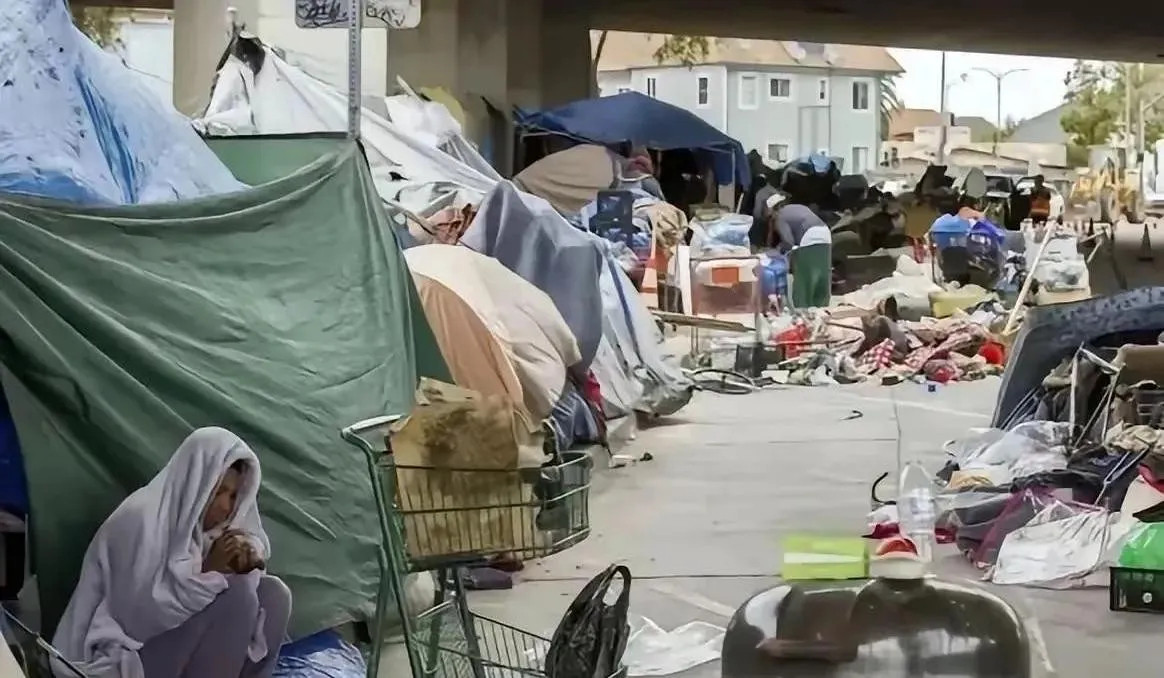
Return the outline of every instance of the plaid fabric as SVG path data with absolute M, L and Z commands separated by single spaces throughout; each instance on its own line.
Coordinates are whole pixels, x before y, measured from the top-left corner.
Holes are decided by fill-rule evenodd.
M 915 373 L 921 370 L 929 360 L 972 345 L 981 339 L 981 330 L 976 331 L 966 328 L 955 331 L 948 335 L 945 340 L 934 346 L 923 347 L 912 352 L 905 359 L 905 365 Z
M 892 358 L 894 351 L 894 343 L 892 339 L 885 339 L 865 352 L 856 359 L 856 366 L 859 373 L 866 374 L 873 374 L 892 365 Z

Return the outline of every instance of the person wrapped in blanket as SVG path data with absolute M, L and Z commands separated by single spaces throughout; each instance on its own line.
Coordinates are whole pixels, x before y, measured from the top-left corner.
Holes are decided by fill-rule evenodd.
M 272 676 L 291 612 L 291 592 L 281 581 L 265 572 L 270 546 L 259 516 L 257 494 L 261 479 L 258 457 L 239 437 L 221 428 L 200 428 L 188 436 L 161 471 L 150 482 L 127 497 L 96 532 L 84 557 L 80 578 L 55 634 L 54 644 L 64 657 L 91 678 L 265 678 Z M 64 666 L 55 666 L 57 676 L 76 676 Z

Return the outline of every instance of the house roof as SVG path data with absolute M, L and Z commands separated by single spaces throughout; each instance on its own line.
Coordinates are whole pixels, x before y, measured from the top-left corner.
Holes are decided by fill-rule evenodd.
M 940 126 L 942 122 L 940 113 L 931 109 L 901 108 L 891 112 L 889 123 L 889 137 L 894 138 L 904 135 L 913 135 L 915 128 Z
M 905 71 L 884 47 L 841 45 L 727 38 L 709 38 L 709 54 L 702 63 L 713 64 L 731 63 L 736 64 L 826 68 L 884 73 L 901 73 Z M 655 34 L 608 31 L 598 66 L 598 71 L 614 71 L 661 66 L 654 58 L 654 53 L 663 43 L 665 35 Z M 592 31 L 592 44 L 596 48 L 600 31 Z M 676 61 L 661 65 L 678 65 Z
M 971 131 L 971 137 L 973 141 L 984 141 L 992 138 L 996 130 L 996 126 L 990 121 L 979 116 L 956 116 L 954 123 L 957 126 L 969 127 Z
M 1019 123 L 1008 138 L 1008 141 L 1031 143 L 1068 143 L 1069 135 L 1062 129 L 1060 121 L 1063 115 L 1068 109 L 1068 104 L 1065 103 Z

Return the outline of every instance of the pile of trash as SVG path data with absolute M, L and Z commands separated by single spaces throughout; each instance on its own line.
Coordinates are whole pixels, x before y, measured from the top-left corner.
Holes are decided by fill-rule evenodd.
M 1070 306 L 1034 308 L 1014 347 L 1014 367 L 1007 373 L 992 428 L 972 430 L 962 439 L 947 446 L 947 463 L 935 479 L 940 510 L 936 527 L 992 582 L 1058 588 L 1113 585 L 1110 578 L 1122 568 L 1164 569 L 1164 382 L 1164 345 L 1156 336 L 1162 291 L 1156 287 Z

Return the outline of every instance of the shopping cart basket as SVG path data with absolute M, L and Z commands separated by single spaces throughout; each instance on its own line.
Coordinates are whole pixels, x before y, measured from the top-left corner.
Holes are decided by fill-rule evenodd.
M 588 501 L 593 461 L 588 453 L 554 454 L 552 462 L 537 468 L 505 469 L 475 469 L 401 465 L 396 463 L 390 444 L 391 427 L 401 416 L 383 416 L 359 422 L 342 430 L 341 438 L 364 451 L 372 484 L 381 532 L 379 555 L 381 582 L 378 593 L 368 677 L 373 678 L 378 671 L 388 606 L 395 603 L 400 615 L 413 678 L 493 678 L 501 671 L 515 675 L 546 676 L 540 666 L 550 641 L 542 637 L 476 614 L 469 610 L 463 584 L 465 567 L 485 564 L 491 555 L 509 554 L 523 560 L 547 556 L 575 545 L 590 535 Z M 403 594 L 406 574 L 434 571 L 437 585 L 433 608 L 411 617 Z

